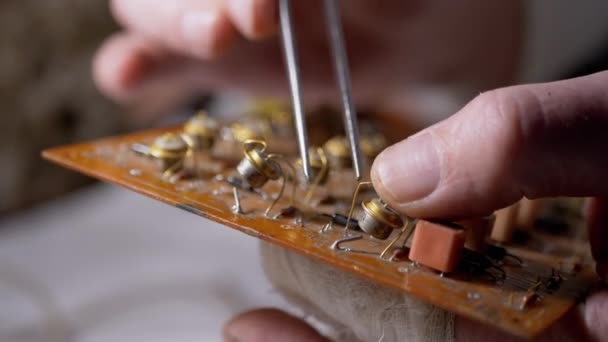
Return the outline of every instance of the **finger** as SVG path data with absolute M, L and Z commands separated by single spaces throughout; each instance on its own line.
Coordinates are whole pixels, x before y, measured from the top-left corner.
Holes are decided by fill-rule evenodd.
M 284 77 L 279 46 L 277 42 L 268 40 L 263 42 L 240 44 L 220 59 L 212 61 L 202 61 L 178 55 L 158 42 L 147 39 L 138 34 L 128 32 L 115 35 L 104 44 L 97 54 L 94 64 L 95 81 L 103 92 L 122 104 L 142 102 L 147 106 L 158 106 L 157 101 L 163 101 L 169 96 L 173 101 L 210 91 L 242 92 L 257 96 L 283 97 L 288 95 L 284 82 Z M 311 72 L 302 77 L 302 82 L 310 90 L 303 95 L 308 104 L 326 103 L 334 98 L 329 90 L 334 86 L 322 76 Z M 160 105 L 159 110 L 168 108 Z M 242 56 L 248 56 L 245 63 Z
M 608 335 L 608 292 L 604 291 L 593 294 L 587 298 L 583 308 L 585 324 L 592 340 L 597 341 L 604 341 Z
M 212 58 L 224 52 L 236 38 L 236 31 L 227 14 L 223 0 L 190 0 L 168 1 L 157 1 L 153 3 L 147 0 L 113 0 L 111 4 L 114 15 L 120 23 L 130 30 L 139 33 L 148 38 L 157 40 L 178 52 L 199 58 Z
M 156 47 L 151 43 L 139 36 L 125 33 L 120 33 L 112 36 L 104 43 L 97 53 L 93 65 L 93 72 L 95 81 L 102 92 L 118 100 L 126 98 L 127 94 L 152 72 L 164 60 L 166 56 L 162 49 Z
M 244 36 L 250 39 L 262 39 L 274 34 L 277 30 L 278 5 L 276 0 L 227 0 L 227 6 L 228 12 L 234 24 Z
M 161 114 L 166 113 L 184 104 L 193 96 L 200 95 L 203 91 L 191 77 L 193 67 L 192 62 L 185 58 L 173 54 L 162 46 L 131 33 L 119 33 L 107 40 L 97 53 L 93 66 L 94 79 L 102 92 L 124 106 L 129 108 L 128 112 L 134 115 L 130 118 L 143 122 L 155 119 Z
M 228 323 L 224 329 L 224 337 L 227 342 L 280 342 L 284 341 L 299 342 L 327 342 L 328 340 L 321 335 L 305 322 L 282 311 L 274 309 L 260 309 L 241 314 Z
M 588 234 L 591 247 L 592 254 L 596 262 L 597 273 L 604 279 L 604 282 L 608 283 L 608 198 L 591 198 L 587 205 L 586 214 L 587 225 L 589 230 Z M 607 309 L 606 313 L 608 313 L 608 306 Z
M 606 154 L 608 143 L 608 71 L 581 78 L 545 84 L 518 86 L 496 90 L 480 95 L 454 116 L 415 135 L 385 150 L 375 161 L 372 171 L 372 180 L 380 196 L 396 209 L 415 217 L 432 217 L 453 218 L 486 215 L 525 196 L 531 198 L 550 196 L 600 196 L 608 194 L 608 183 L 603 179 L 608 172 L 608 158 Z

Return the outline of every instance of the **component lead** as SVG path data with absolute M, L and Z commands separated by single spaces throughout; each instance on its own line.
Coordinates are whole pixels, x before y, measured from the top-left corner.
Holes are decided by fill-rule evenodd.
M 244 213 L 241 205 L 240 198 L 237 187 L 234 187 L 233 185 L 233 195 L 235 204 L 234 204 L 232 208 L 231 208 L 233 213 L 239 215 L 243 215 Z

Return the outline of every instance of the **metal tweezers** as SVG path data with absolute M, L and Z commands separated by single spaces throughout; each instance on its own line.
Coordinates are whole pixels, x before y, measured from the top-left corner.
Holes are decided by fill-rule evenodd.
M 351 84 L 348 62 L 346 54 L 341 21 L 337 0 L 324 0 L 325 13 L 329 37 L 334 63 L 334 67 L 341 96 L 344 123 L 352 154 L 353 167 L 357 180 L 361 179 L 363 164 L 359 142 L 359 133 L 355 108 L 352 97 Z M 306 120 L 303 105 L 297 52 L 294 35 L 294 28 L 291 10 L 291 0 L 279 0 L 279 16 L 283 46 L 291 92 L 294 118 L 302 164 L 305 176 L 310 182 L 311 176 L 308 137 L 306 129 Z

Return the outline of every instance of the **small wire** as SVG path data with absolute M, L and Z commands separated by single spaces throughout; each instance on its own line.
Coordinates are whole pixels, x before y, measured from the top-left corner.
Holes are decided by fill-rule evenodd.
M 365 182 L 359 182 L 353 194 L 351 205 L 347 219 L 346 225 L 344 229 L 344 236 L 346 236 L 352 217 L 356 203 L 356 199 L 358 198 L 361 187 L 365 186 L 369 186 L 372 185 L 372 182 L 367 181 Z

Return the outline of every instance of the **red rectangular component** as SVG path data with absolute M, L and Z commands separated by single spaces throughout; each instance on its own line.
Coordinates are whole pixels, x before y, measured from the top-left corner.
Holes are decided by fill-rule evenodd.
M 455 224 L 435 222 L 420 220 L 417 224 L 410 250 L 409 259 L 423 265 L 442 272 L 452 272 L 456 270 L 461 257 L 465 242 L 465 232 L 463 228 Z

